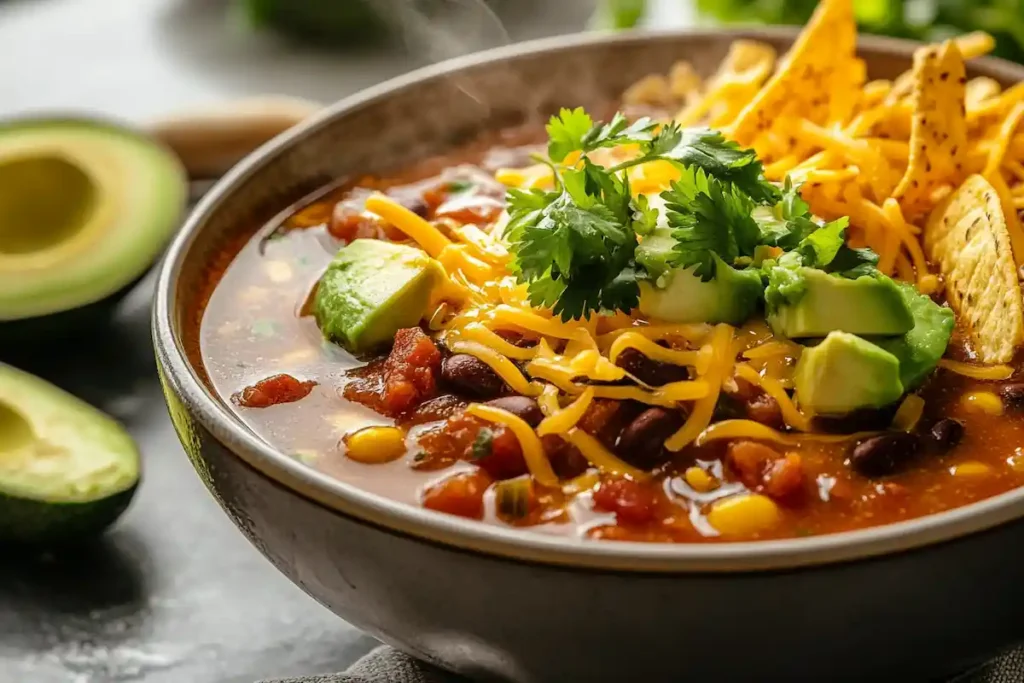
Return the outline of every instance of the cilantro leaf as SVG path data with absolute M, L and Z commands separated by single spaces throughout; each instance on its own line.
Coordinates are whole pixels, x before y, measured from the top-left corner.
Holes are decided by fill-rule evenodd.
M 731 265 L 740 256 L 752 256 L 760 238 L 760 229 L 752 217 L 753 201 L 736 186 L 722 182 L 708 175 L 700 168 L 689 167 L 684 170 L 680 179 L 673 182 L 670 189 L 661 195 L 666 202 L 666 216 L 676 242 L 675 251 L 679 253 L 673 264 L 683 267 L 697 265 L 695 273 L 706 282 L 715 276 L 715 262 L 713 255 L 717 254 L 724 262 Z
M 839 250 L 829 266 L 829 270 L 840 274 L 844 277 L 852 279 L 866 275 L 872 275 L 877 272 L 876 266 L 879 260 L 879 255 L 869 248 L 852 248 L 845 243 Z
M 788 220 L 800 217 L 810 217 L 810 208 L 807 202 L 802 199 L 801 190 L 801 185 L 794 184 L 790 176 L 787 175 L 785 179 L 780 200 L 778 204 L 781 218 Z
M 582 139 L 581 151 L 588 152 L 601 147 L 615 146 L 627 143 L 636 143 L 648 141 L 652 139 L 657 124 L 649 118 L 643 116 L 630 124 L 621 112 L 616 112 L 611 121 L 606 124 L 597 123 Z
M 640 235 L 646 236 L 652 233 L 658 225 L 659 212 L 657 208 L 650 206 L 648 195 L 639 195 L 632 200 L 631 205 L 633 228 Z
M 567 155 L 573 151 L 581 149 L 583 145 L 582 140 L 591 130 L 594 126 L 593 120 L 581 106 L 574 109 L 562 108 L 557 116 L 552 116 L 546 127 L 549 139 L 548 148 L 548 154 L 552 161 L 557 162 L 563 161 Z
M 549 136 L 548 153 L 551 160 L 557 163 L 563 162 L 569 154 L 575 151 L 586 153 L 602 147 L 612 147 L 627 143 L 640 143 L 650 141 L 657 124 L 646 116 L 631 123 L 618 111 L 608 123 L 594 122 L 581 106 L 572 110 L 563 107 L 558 115 L 552 117 L 546 127 Z
M 796 250 L 803 256 L 805 265 L 816 268 L 825 269 L 834 259 L 843 245 L 845 232 L 849 222 L 848 217 L 843 217 L 828 223 L 814 231 L 801 241 Z
M 801 198 L 799 185 L 794 185 L 791 179 L 787 176 L 780 201 L 771 207 L 757 207 L 754 212 L 754 217 L 760 228 L 762 235 L 761 240 L 762 244 L 789 250 L 796 248 L 803 240 L 820 227 L 813 219 L 808 204 Z
M 703 170 L 708 176 L 733 184 L 756 203 L 776 203 L 781 197 L 780 189 L 763 177 L 763 166 L 752 149 L 742 149 L 737 143 L 728 140 L 718 131 L 707 128 L 682 128 L 674 121 L 662 127 L 649 144 L 643 156 L 652 158 L 676 161 L 687 167 L 695 166 Z
M 565 320 L 584 317 L 597 310 L 623 310 L 623 306 L 635 307 L 640 291 L 633 269 L 633 259 L 637 238 L 628 221 L 626 210 L 611 208 L 624 199 L 628 208 L 628 185 L 616 179 L 605 178 L 596 171 L 571 169 L 564 172 L 562 192 L 517 197 L 506 236 L 515 254 L 514 269 L 519 280 L 526 283 L 531 304 L 550 308 Z M 533 208 L 546 201 L 542 209 Z

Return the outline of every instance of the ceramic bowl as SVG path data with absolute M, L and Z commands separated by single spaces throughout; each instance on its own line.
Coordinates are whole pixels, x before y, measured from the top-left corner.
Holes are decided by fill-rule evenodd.
M 813 538 L 731 544 L 667 545 L 573 540 L 487 525 L 387 500 L 328 477 L 277 451 L 248 430 L 213 393 L 197 354 L 196 329 L 203 280 L 209 276 L 213 254 L 314 189 L 341 176 L 393 170 L 490 129 L 546 117 L 559 106 L 607 104 L 638 78 L 687 58 L 704 74 L 711 73 L 735 38 L 756 38 L 785 50 L 796 33 L 784 30 L 575 36 L 518 45 L 430 67 L 350 97 L 266 145 L 233 170 L 201 203 L 169 250 L 160 275 L 153 315 L 156 349 L 169 408 L 182 442 L 200 477 L 238 527 L 277 568 L 337 615 L 398 648 L 451 671 L 484 680 L 551 683 L 616 681 L 796 681 L 933 680 L 969 666 L 1024 638 L 1024 521 L 1024 489 L 949 512 L 880 528 Z M 892 77 L 910 67 L 913 43 L 867 37 L 860 44 L 872 77 Z M 977 60 L 969 70 L 1010 84 L 1022 79 L 1024 68 L 995 60 Z

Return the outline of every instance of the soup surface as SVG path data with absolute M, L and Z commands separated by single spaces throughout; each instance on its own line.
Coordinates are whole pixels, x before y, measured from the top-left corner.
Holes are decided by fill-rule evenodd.
M 216 390 L 248 426 L 273 445 L 320 470 L 372 492 L 412 504 L 423 504 L 426 492 L 460 474 L 480 473 L 480 469 L 469 461 L 423 456 L 428 446 L 441 451 L 438 441 L 424 443 L 423 435 L 442 428 L 446 416 L 480 397 L 442 380 L 426 410 L 396 421 L 408 428 L 408 452 L 389 462 L 366 464 L 346 457 L 343 437 L 368 426 L 396 424 L 395 420 L 344 397 L 344 387 L 353 382 L 352 371 L 367 364 L 324 338 L 308 309 L 309 295 L 343 241 L 334 235 L 345 235 L 341 220 L 346 202 L 359 201 L 371 190 L 381 190 L 413 207 L 424 195 L 465 176 L 486 182 L 496 169 L 522 159 L 537 146 L 510 148 L 500 141 L 482 153 L 479 144 L 445 159 L 432 160 L 392 178 L 359 180 L 354 186 L 332 190 L 298 209 L 281 224 L 266 225 L 231 261 L 218 280 L 202 320 L 201 349 L 205 367 Z M 546 493 L 526 517 L 502 516 L 498 511 L 492 477 L 478 474 L 480 516 L 498 524 L 528 525 L 536 531 L 628 540 L 691 541 L 802 536 L 878 525 L 950 509 L 1024 484 L 1024 414 L 1008 403 L 1000 416 L 985 412 L 964 398 L 973 392 L 1014 394 L 1018 384 L 974 380 L 940 369 L 920 392 L 925 402 L 920 431 L 925 435 L 943 417 L 963 422 L 963 438 L 953 450 L 926 444 L 910 468 L 882 478 L 863 477 L 849 466 L 850 440 L 779 447 L 759 443 L 749 457 L 785 463 L 786 454 L 800 456 L 792 482 L 778 478 L 780 521 L 769 527 L 723 535 L 706 521 L 710 503 L 746 491 L 763 491 L 771 485 L 757 462 L 745 474 L 720 442 L 687 449 L 668 462 L 653 480 L 640 483 L 597 474 L 597 480 L 627 482 L 613 499 L 596 503 L 594 486 L 576 495 Z M 301 400 L 264 407 L 244 407 L 231 397 L 262 380 L 281 373 L 316 384 Z M 892 410 L 835 421 L 836 432 L 885 427 L 892 417 Z M 476 516 L 477 491 L 464 492 L 439 507 Z M 581 487 L 588 485 L 586 464 L 568 463 L 566 474 L 584 476 Z M 967 358 L 962 339 L 954 339 L 949 355 Z M 720 410 L 747 410 L 739 390 L 735 404 Z M 482 186 L 480 204 L 489 205 L 488 187 Z M 756 346 L 757 333 L 751 330 L 749 345 Z M 627 408 L 635 419 L 639 405 Z M 517 130 L 512 140 L 525 137 Z
M 560 111 L 543 130 L 512 129 L 383 177 L 366 177 L 323 189 L 219 259 L 198 333 L 201 358 L 214 389 L 237 416 L 267 443 L 321 471 L 379 495 L 441 512 L 542 533 L 612 540 L 703 542 L 798 537 L 865 528 L 936 513 L 1010 490 L 1024 483 L 1024 378 L 1019 377 L 1024 336 L 1024 237 L 1017 210 L 1024 208 L 1024 91 L 965 76 L 964 59 L 983 54 L 992 43 L 979 33 L 918 50 L 912 71 L 892 81 L 866 81 L 848 1 L 825 0 L 791 53 L 781 60 L 770 46 L 739 40 L 707 81 L 681 62 L 666 76 L 649 76 L 624 93 L 624 111 L 601 123 L 581 109 Z

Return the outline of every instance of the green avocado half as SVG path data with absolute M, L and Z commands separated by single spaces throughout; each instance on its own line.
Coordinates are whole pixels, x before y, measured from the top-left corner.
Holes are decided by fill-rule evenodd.
M 109 123 L 72 119 L 27 119 L 0 124 L 0 341 L 34 329 L 28 324 L 88 307 L 99 309 L 106 300 L 123 293 L 151 267 L 179 224 L 187 196 L 187 178 L 175 154 L 142 135 Z
M 140 455 L 133 440 L 120 424 L 88 404 L 41 379 L 5 364 L 0 364 L 0 543 L 47 544 L 85 540 L 113 523 L 128 506 L 140 479 Z

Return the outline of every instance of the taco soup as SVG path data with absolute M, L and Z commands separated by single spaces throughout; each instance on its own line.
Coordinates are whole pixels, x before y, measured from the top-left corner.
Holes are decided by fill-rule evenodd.
M 977 501 L 1024 484 L 1024 377 L 1018 377 L 1024 324 L 1020 279 L 1024 247 L 1018 211 L 1024 204 L 1024 89 L 966 77 L 965 61 L 991 49 L 991 38 L 977 33 L 917 50 L 912 70 L 892 80 L 871 80 L 856 52 L 856 32 L 849 0 L 825 0 L 786 56 L 758 42 L 737 40 L 716 73 L 702 78 L 686 62 L 642 80 L 625 92 L 618 112 L 600 117 L 579 108 L 561 109 L 544 128 L 517 127 L 392 173 L 339 182 L 307 199 L 222 258 L 201 320 L 200 353 L 211 384 L 239 418 L 270 444 L 320 470 L 372 492 L 436 511 L 537 532 L 613 540 L 698 542 L 797 537 L 862 528 L 918 517 Z

